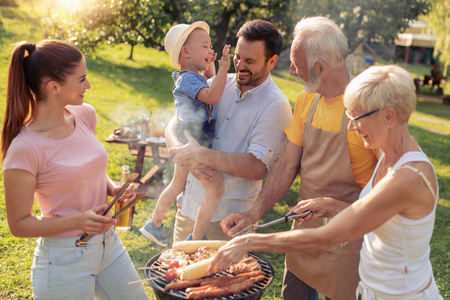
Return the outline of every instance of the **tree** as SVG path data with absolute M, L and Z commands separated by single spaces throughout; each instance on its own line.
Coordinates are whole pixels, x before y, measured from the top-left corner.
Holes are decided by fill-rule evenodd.
M 417 19 L 420 15 L 428 13 L 431 0 L 329 0 L 305 1 L 297 0 L 292 11 L 294 16 L 306 16 L 323 15 L 332 18 L 342 29 L 348 40 L 350 53 L 354 52 L 359 45 L 369 42 L 377 42 L 392 43 L 400 32 L 407 28 L 409 21 Z
M 0 6 L 5 6 L 16 7 L 18 6 L 15 0 L 0 0 Z
M 450 36 L 448 33 L 448 28 L 450 28 L 450 0 L 437 0 L 433 5 L 431 10 L 429 14 L 423 17 L 423 19 L 432 30 L 433 28 L 435 32 L 434 34 L 437 40 L 434 49 L 435 55 L 439 54 L 439 60 L 444 61 L 444 69 L 443 74 L 445 78 L 447 75 L 447 71 L 450 61 Z
M 56 10 L 48 11 L 48 17 L 42 20 L 46 30 L 45 34 L 47 38 L 55 38 L 69 41 L 79 48 L 88 53 L 92 51 L 100 43 L 107 41 L 114 32 L 116 26 L 117 12 L 113 10 L 114 2 L 103 0 L 85 0 L 83 5 L 67 7 L 67 10 Z
M 171 0 L 167 1 L 149 0 L 83 0 L 83 4 L 60 11 L 44 19 L 43 21 L 47 30 L 47 37 L 68 40 L 86 52 L 92 52 L 99 43 L 123 43 L 131 45 L 130 59 L 132 58 L 133 48 L 136 44 L 141 43 L 149 47 L 163 49 L 163 41 L 165 35 L 172 25 L 180 23 L 191 23 L 198 20 L 204 20 L 210 25 L 214 48 L 220 51 L 225 43 L 235 44 L 237 30 L 247 19 L 262 18 L 273 22 L 283 29 L 282 13 L 287 7 L 284 0 L 268 0 L 264 1 L 256 0 L 239 1 L 199 0 Z
M 244 1 L 234 0 L 223 1 L 213 0 L 193 0 L 189 3 L 194 4 L 185 14 L 185 22 L 190 23 L 194 20 L 204 20 L 211 26 L 211 34 L 213 42 L 213 47 L 219 54 L 225 43 L 235 45 L 237 41 L 236 34 L 245 21 L 253 19 L 264 19 L 273 23 L 283 32 L 287 28 L 283 18 L 292 0 L 285 1 L 281 0 L 248 0 Z
M 67 7 L 42 20 L 47 30 L 46 34 L 48 38 L 57 38 L 69 41 L 87 53 L 93 52 L 96 46 L 100 43 L 105 43 L 109 44 L 120 43 L 129 44 L 131 48 L 129 59 L 133 59 L 133 47 L 139 43 L 161 49 L 165 33 L 170 27 L 171 16 L 165 12 L 171 11 L 165 7 L 165 1 L 151 0 L 124 0 L 120 1 L 108 0 L 83 0 L 81 5 Z
M 373 41 L 392 42 L 398 33 L 407 27 L 408 22 L 428 12 L 431 0 L 323 0 L 312 1 L 292 0 L 171 0 L 165 1 L 153 0 L 84 0 L 84 4 L 76 9 L 69 10 L 66 15 L 53 16 L 45 20 L 50 36 L 69 40 L 83 49 L 93 50 L 99 42 L 131 44 L 131 59 L 133 46 L 139 43 L 163 50 L 163 38 L 172 25 L 180 23 L 191 23 L 198 20 L 204 20 L 210 25 L 213 46 L 218 53 L 225 43 L 235 45 L 237 31 L 246 20 L 260 18 L 272 22 L 285 33 L 285 45 L 291 44 L 293 27 L 304 16 L 324 15 L 332 18 L 340 25 L 348 39 L 350 52 L 354 51 L 360 44 Z
M 131 48 L 129 59 L 132 59 L 134 46 L 141 43 L 148 47 L 161 48 L 164 36 L 163 33 L 168 27 L 170 23 L 170 17 L 165 11 L 164 1 L 146 0 L 129 0 L 127 1 L 118 1 L 115 8 L 118 13 L 114 34 L 107 39 L 111 42 L 129 44 Z

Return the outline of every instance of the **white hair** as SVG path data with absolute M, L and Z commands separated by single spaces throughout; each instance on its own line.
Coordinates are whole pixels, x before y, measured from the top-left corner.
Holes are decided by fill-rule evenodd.
M 307 38 L 306 49 L 306 56 L 308 63 L 308 67 L 311 68 L 315 62 L 320 61 L 326 62 L 332 67 L 336 67 L 347 59 L 348 51 L 348 45 L 346 37 L 334 21 L 326 17 L 320 16 L 304 18 L 296 24 L 294 31 L 294 38 Z
M 415 88 L 413 80 L 408 72 L 404 69 L 395 65 L 388 65 L 384 66 L 374 66 L 367 69 L 352 80 L 347 87 L 344 94 L 344 104 L 346 108 L 353 104 L 357 105 L 368 111 L 390 107 L 396 110 L 399 121 L 403 124 L 407 123 L 410 116 L 416 107 L 416 99 Z

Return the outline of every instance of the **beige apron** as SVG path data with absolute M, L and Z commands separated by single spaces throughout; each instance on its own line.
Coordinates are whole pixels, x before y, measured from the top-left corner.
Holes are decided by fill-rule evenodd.
M 347 129 L 348 119 L 344 112 L 339 133 L 329 132 L 310 126 L 321 95 L 317 95 L 308 116 L 305 124 L 303 142 L 303 154 L 301 160 L 300 200 L 323 196 L 328 196 L 351 203 L 358 199 L 361 188 L 356 182 L 351 166 L 347 140 Z M 342 246 L 337 246 L 324 251 L 308 252 L 292 252 L 286 254 L 286 266 L 290 272 L 325 296 L 334 300 L 344 300 L 355 299 L 355 293 L 359 280 L 358 270 L 360 250 L 362 245 L 362 238 Z M 323 226 L 324 218 L 318 218 L 301 224 L 294 222 L 292 229 L 305 228 L 313 228 Z

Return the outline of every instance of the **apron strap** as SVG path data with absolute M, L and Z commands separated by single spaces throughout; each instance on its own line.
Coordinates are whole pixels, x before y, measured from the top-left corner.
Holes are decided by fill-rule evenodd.
M 347 127 L 349 120 L 346 114 L 347 113 L 344 113 L 342 119 L 340 131 L 342 133 L 346 133 L 347 131 Z
M 321 94 L 317 94 L 311 108 L 306 121 L 306 124 L 311 124 L 314 114 L 318 105 L 318 103 L 321 97 Z
M 307 117 L 306 124 L 310 125 L 312 122 L 313 117 L 317 108 L 319 101 L 322 96 L 321 94 L 317 94 L 315 98 L 309 113 Z M 342 119 L 339 133 L 346 133 L 347 130 L 348 118 L 344 112 Z

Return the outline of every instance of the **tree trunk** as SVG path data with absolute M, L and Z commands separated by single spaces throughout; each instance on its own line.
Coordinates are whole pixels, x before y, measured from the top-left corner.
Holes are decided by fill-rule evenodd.
M 443 73 L 443 75 L 446 79 L 447 75 L 447 71 L 449 64 L 449 59 L 446 58 L 445 60 L 445 64 L 443 65 L 445 65 Z
M 173 10 L 173 15 L 174 19 L 176 22 L 180 22 L 180 13 L 177 3 L 177 1 L 173 0 L 170 1 L 171 5 L 171 6 Z
M 214 51 L 218 54 L 218 56 L 215 62 L 216 73 L 218 69 L 218 59 L 220 59 L 222 55 L 222 50 L 225 44 L 228 33 L 229 24 L 231 16 L 233 15 L 234 11 L 232 12 L 225 11 L 219 16 L 221 16 L 220 20 L 214 28 L 216 35 L 213 43 L 213 47 Z M 236 45 L 232 45 L 230 46 L 234 46 Z
M 134 48 L 134 44 L 131 44 L 131 48 L 130 55 L 128 58 L 129 60 L 133 60 L 133 54 Z
M 231 14 L 227 12 L 226 12 L 222 14 L 221 13 L 221 18 L 220 20 L 214 29 L 216 35 L 213 43 L 213 47 L 216 52 L 220 54 L 222 50 L 226 40 Z

